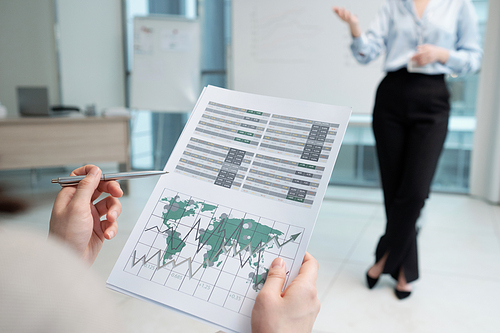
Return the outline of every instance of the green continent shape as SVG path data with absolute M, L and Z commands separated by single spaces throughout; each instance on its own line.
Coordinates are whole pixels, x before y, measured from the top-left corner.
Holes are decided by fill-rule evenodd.
M 177 254 L 181 252 L 182 250 L 186 245 L 186 243 L 182 241 L 181 235 L 180 233 L 175 231 L 176 230 L 172 230 L 172 232 L 168 234 L 166 241 L 167 245 L 167 248 L 164 254 L 164 258 L 163 263 L 167 262 L 170 258 Z
M 230 218 L 219 217 L 212 220 L 211 229 L 207 229 L 201 236 L 199 242 L 210 246 L 211 248 L 207 252 L 207 257 L 213 263 L 217 262 L 222 251 L 220 251 L 222 246 L 230 247 L 236 241 L 239 250 L 250 244 L 253 252 L 257 247 L 262 245 L 273 238 L 284 234 L 280 231 L 259 223 L 252 219 Z M 252 264 L 252 257 L 248 262 L 252 266 L 256 267 L 257 263 Z M 204 267 L 206 268 L 207 264 L 205 261 Z
M 202 202 L 190 200 L 177 201 L 175 196 L 170 198 L 163 198 L 162 201 L 168 203 L 169 209 L 162 214 L 163 222 L 168 228 L 166 243 L 167 243 L 167 248 L 163 257 L 163 263 L 169 260 L 169 258 L 181 252 L 186 245 L 182 240 L 183 236 L 179 232 L 175 231 L 175 225 L 184 217 L 194 216 L 196 209 L 201 208 L 202 212 L 215 210 L 217 206 L 213 205 L 205 204 Z
M 195 209 L 198 208 L 199 202 L 195 202 L 191 205 L 189 205 L 189 200 L 176 201 L 176 197 L 169 198 L 163 198 L 162 201 L 168 202 L 169 209 L 163 213 L 163 223 L 169 227 L 169 219 L 177 223 L 182 217 L 186 217 L 191 216 L 195 214 Z
M 255 286 L 259 286 L 260 284 L 264 284 L 265 280 L 266 281 L 269 270 L 270 269 L 263 268 L 264 271 L 266 271 L 262 273 L 254 276 L 252 280 L 252 282 Z
M 214 211 L 217 207 L 216 205 L 212 205 L 204 203 L 202 205 L 201 212 L 210 211 Z

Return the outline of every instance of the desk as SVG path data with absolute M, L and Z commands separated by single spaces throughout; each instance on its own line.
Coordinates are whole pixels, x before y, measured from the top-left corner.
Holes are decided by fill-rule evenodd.
M 129 137 L 129 117 L 88 117 L 84 118 L 58 117 L 50 117 L 46 118 L 16 118 L 0 120 L 0 170 L 28 168 L 52 167 L 79 164 L 110 162 L 118 162 L 121 171 L 130 170 Z

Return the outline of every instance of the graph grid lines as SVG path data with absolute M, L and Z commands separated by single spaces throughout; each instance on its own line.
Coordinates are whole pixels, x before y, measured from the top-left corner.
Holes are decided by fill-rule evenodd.
M 249 317 L 256 297 L 265 279 L 267 270 L 273 259 L 279 256 L 286 262 L 288 272 L 296 263 L 296 254 L 302 238 L 303 228 L 232 209 L 228 207 L 167 189 L 164 189 L 142 232 L 123 271 L 153 282 L 161 286 L 186 294 Z M 256 239 L 262 247 L 261 250 L 251 243 Z M 302 263 L 299 257 L 297 264 Z

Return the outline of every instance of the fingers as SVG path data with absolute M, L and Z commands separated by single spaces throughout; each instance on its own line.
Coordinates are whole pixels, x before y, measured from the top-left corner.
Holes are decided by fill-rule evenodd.
M 351 16 L 352 18 L 351 12 L 347 10 L 343 7 L 339 7 L 335 6 L 332 9 L 339 17 L 342 20 L 349 23 L 351 20 Z
M 63 187 L 58 194 L 56 198 L 54 203 L 53 208 L 54 211 L 58 211 L 63 208 L 68 206 L 68 205 L 72 199 L 76 189 L 75 187 Z
M 97 210 L 100 218 L 106 214 L 106 220 L 101 221 L 100 226 L 105 238 L 109 240 L 113 238 L 116 234 L 118 230 L 117 218 L 120 214 L 122 210 L 121 204 L 118 199 L 111 196 L 109 196 L 95 204 Z
M 120 197 L 124 194 L 118 182 L 114 181 L 101 181 L 96 189 L 100 192 L 93 200 L 97 199 L 101 193 L 108 193 L 115 197 Z M 96 170 L 94 169 L 99 167 L 92 165 L 85 165 L 74 170 L 70 175 L 73 176 L 78 176 L 85 175 L 89 174 L 91 170 Z
M 432 45 L 426 44 L 422 44 L 424 45 L 418 45 L 417 48 L 417 52 L 412 58 L 413 61 L 417 63 L 418 66 L 424 66 L 430 63 L 434 62 L 438 60 L 437 56 L 436 47 Z
M 105 220 L 101 221 L 101 229 L 106 239 L 110 240 L 117 234 L 118 228 L 118 224 L 115 220 L 115 222 L 111 222 L 108 220 Z
M 281 294 L 285 281 L 286 277 L 286 264 L 282 258 L 276 258 L 272 263 L 267 275 L 266 281 L 261 291 L 262 292 L 268 292 L 273 293 L 277 295 Z
M 317 274 L 318 276 L 319 265 L 317 261 L 312 255 L 307 252 L 306 252 L 301 268 L 300 268 L 298 277 L 300 277 L 303 279 L 307 280 L 312 283 L 316 284 Z
M 419 66 L 423 66 L 427 64 L 428 62 L 426 55 L 421 53 L 418 53 L 412 57 L 412 61 L 413 61 Z
M 72 171 L 70 175 L 71 176 L 80 176 L 87 175 L 92 169 L 96 168 L 98 168 L 94 165 L 89 164 L 78 168 Z
M 111 196 L 109 196 L 95 204 L 95 206 L 98 212 L 100 217 L 107 215 L 107 219 L 111 222 L 116 222 L 117 218 L 121 214 L 122 208 L 120 201 L 118 199 Z
M 108 193 L 112 196 L 118 198 L 122 196 L 123 192 L 118 182 L 114 181 L 101 181 L 98 186 L 92 197 L 92 202 L 96 200 L 102 193 Z
M 433 50 L 434 48 L 434 46 L 429 44 L 422 44 L 417 46 L 417 52 L 420 53 L 429 52 Z
M 101 192 L 108 193 L 112 196 L 116 198 L 122 197 L 123 193 L 119 183 L 116 181 L 101 181 L 97 189 Z
M 339 17 L 341 19 L 344 21 L 346 21 L 346 9 L 343 7 L 333 7 L 333 10 Z
M 55 201 L 54 205 L 54 209 L 57 210 L 62 207 L 67 207 L 70 202 L 73 198 L 76 191 L 76 187 L 69 186 L 67 187 L 63 187 L 58 194 Z M 98 167 L 92 165 L 86 165 L 73 170 L 70 174 L 70 176 L 81 176 L 86 175 L 93 169 Z
M 78 175 L 77 172 L 82 172 L 83 167 L 83 172 L 87 172 L 86 177 L 80 181 L 73 197 L 73 200 L 82 204 L 86 204 L 92 201 L 93 196 L 95 191 L 99 185 L 102 172 L 98 167 L 91 165 L 86 165 L 86 166 L 76 169 L 72 174 Z

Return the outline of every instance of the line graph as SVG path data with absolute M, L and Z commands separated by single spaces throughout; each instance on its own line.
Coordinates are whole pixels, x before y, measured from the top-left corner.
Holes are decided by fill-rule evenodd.
M 237 242 L 232 242 L 228 244 L 231 240 L 231 236 L 210 259 L 207 257 L 203 263 L 195 270 L 193 272 L 193 261 L 191 257 L 179 262 L 173 259 L 161 262 L 162 260 L 161 250 L 159 250 L 147 259 L 145 254 L 137 260 L 136 250 L 133 254 L 132 267 L 142 262 L 142 266 L 156 258 L 156 268 L 159 269 L 171 264 L 174 268 L 185 263 L 188 265 L 188 275 L 191 279 L 201 268 L 213 265 L 214 258 L 220 254 L 231 255 L 234 257 L 239 256 L 240 266 L 242 268 L 246 265 L 251 257 L 257 254 L 262 256 L 261 252 L 264 252 L 267 247 L 273 244 L 280 248 L 281 248 L 290 242 L 294 241 L 299 237 L 301 233 L 297 233 L 281 244 L 277 237 L 273 237 L 265 243 L 261 243 L 255 248 L 253 250 L 250 242 L 244 247 L 239 250 Z M 170 233 L 175 231 L 172 228 L 162 231 L 156 226 L 145 230 L 148 231 L 156 229 L 158 233 Z M 265 278 L 254 282 L 256 287 L 265 282 Z M 200 243 L 197 253 L 203 248 L 203 244 Z M 185 236 L 184 241 L 188 238 L 189 234 Z M 255 271 L 259 272 L 259 265 Z M 166 245 L 171 247 L 174 245 L 168 244 Z M 195 227 L 193 225 L 192 231 Z M 199 222 L 197 224 L 199 227 Z
M 164 189 L 143 230 L 123 271 L 217 305 L 250 317 L 254 299 L 265 282 L 271 262 L 278 256 L 285 260 L 288 272 L 294 267 L 298 248 L 304 232 L 303 228 L 233 209 L 223 205 L 170 190 Z M 302 257 L 296 263 L 301 265 Z

